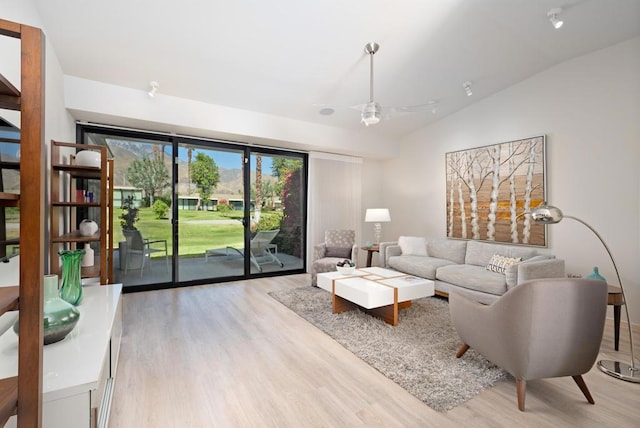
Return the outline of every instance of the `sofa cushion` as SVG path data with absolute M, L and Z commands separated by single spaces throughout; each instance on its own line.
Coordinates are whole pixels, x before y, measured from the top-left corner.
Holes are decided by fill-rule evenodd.
M 505 274 L 508 267 L 515 265 L 522 261 L 522 257 L 507 257 L 496 254 L 492 256 L 492 257 L 486 267 L 487 270 L 498 273 Z
M 455 264 L 448 260 L 439 259 L 423 256 L 401 255 L 403 256 L 393 256 L 388 259 L 388 264 L 390 268 L 412 275 L 418 276 L 427 279 L 432 280 L 436 280 L 436 270 L 444 266 Z
M 503 295 L 507 290 L 505 275 L 486 270 L 484 266 L 464 265 L 455 264 L 438 268 L 436 279 L 447 282 L 457 286 L 478 291 L 495 295 Z
M 466 256 L 464 263 L 470 265 L 482 266 L 483 268 L 488 265 L 493 255 L 496 254 L 512 258 L 521 257 L 524 261 L 536 255 L 537 251 L 531 248 L 523 247 L 512 245 L 503 245 L 491 243 L 474 241 L 472 240 L 467 242 Z
M 350 247 L 327 247 L 326 250 L 325 257 L 333 257 L 346 259 L 350 259 L 352 254 L 352 248 Z
M 404 255 L 427 256 L 427 245 L 425 237 L 420 237 L 400 236 L 398 240 L 398 244 L 401 248 L 402 254 Z
M 427 248 L 428 256 L 440 259 L 449 260 L 456 263 L 461 264 L 465 263 L 465 254 L 467 247 L 467 241 L 446 239 L 434 239 L 428 241 Z

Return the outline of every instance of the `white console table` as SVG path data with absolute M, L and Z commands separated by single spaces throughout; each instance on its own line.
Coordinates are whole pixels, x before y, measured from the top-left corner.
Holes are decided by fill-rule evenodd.
M 106 427 L 109 415 L 113 383 L 115 379 L 122 329 L 122 306 L 121 302 L 122 284 L 102 286 L 98 285 L 85 286 L 83 301 L 78 308 L 80 312 L 80 320 L 72 332 L 60 342 L 44 346 L 43 351 L 43 428 L 81 428 Z M 10 329 L 0 337 L 0 378 L 15 376 L 17 372 L 17 335 Z M 7 422 L 7 427 L 16 427 L 16 417 L 14 416 Z

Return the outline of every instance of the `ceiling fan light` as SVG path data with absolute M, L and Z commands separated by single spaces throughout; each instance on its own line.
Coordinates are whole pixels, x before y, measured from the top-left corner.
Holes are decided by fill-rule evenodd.
M 368 102 L 365 106 L 362 112 L 361 117 L 361 122 L 365 124 L 365 126 L 374 125 L 380 122 L 381 118 L 381 107 L 378 103 L 374 102 Z

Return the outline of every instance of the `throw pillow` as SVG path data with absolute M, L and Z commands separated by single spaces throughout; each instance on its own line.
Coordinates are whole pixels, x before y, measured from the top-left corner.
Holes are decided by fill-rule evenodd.
M 402 255 L 408 255 L 427 256 L 426 239 L 423 237 L 416 237 L 400 236 L 398 242 L 402 252 Z
M 522 257 L 512 258 L 494 254 L 486 267 L 487 270 L 501 274 L 505 274 L 507 267 L 512 266 L 522 261 Z
M 350 259 L 351 255 L 352 249 L 348 247 L 326 247 L 325 257 L 333 257 L 337 258 Z

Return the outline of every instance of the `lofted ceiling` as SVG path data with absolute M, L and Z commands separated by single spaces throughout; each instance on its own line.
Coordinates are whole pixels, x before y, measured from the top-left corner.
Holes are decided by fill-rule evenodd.
M 563 61 L 640 35 L 640 0 L 334 0 L 314 1 L 288 0 L 186 0 L 181 2 L 162 0 L 115 0 L 105 1 L 69 0 L 35 0 L 48 37 L 60 62 L 64 74 L 146 91 L 151 80 L 159 83 L 158 93 L 264 113 L 393 138 L 401 137 Z M 348 107 L 367 102 L 369 97 L 369 59 L 363 47 L 373 40 L 381 45 L 375 57 L 375 99 L 383 106 L 409 106 L 438 101 L 437 111 L 394 115 L 367 129 L 360 122 L 360 112 Z M 555 31 L 546 15 L 549 9 L 562 6 L 564 27 Z M 467 97 L 463 88 L 463 82 L 471 80 L 473 96 Z M 336 113 L 321 116 L 319 110 L 329 107 Z

